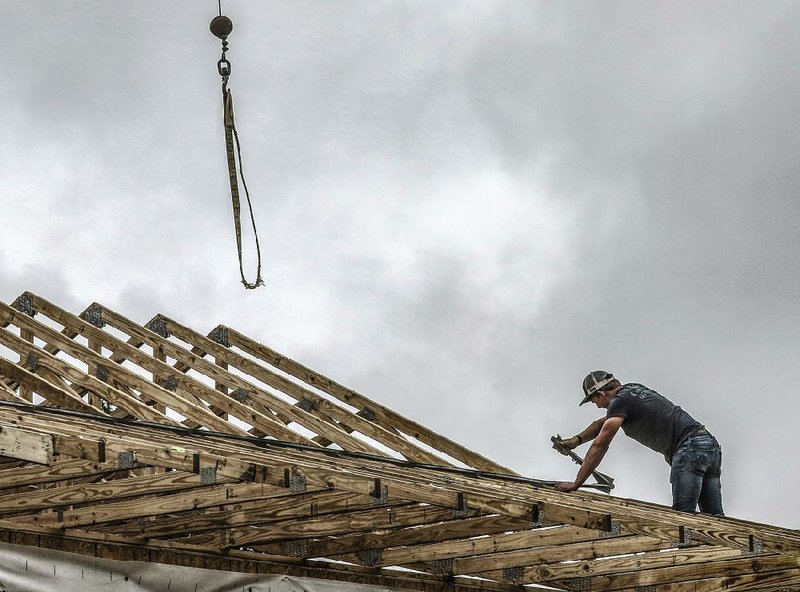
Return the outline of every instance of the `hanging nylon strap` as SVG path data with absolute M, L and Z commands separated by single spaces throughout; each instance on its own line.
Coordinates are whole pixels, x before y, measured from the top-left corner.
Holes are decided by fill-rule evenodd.
M 234 222 L 241 280 L 246 289 L 254 289 L 264 284 L 261 274 L 261 255 L 258 235 L 250 196 L 243 173 L 240 142 L 235 124 L 232 93 L 227 87 L 227 79 L 222 86 L 226 152 Z M 241 210 L 238 178 L 241 178 L 241 183 L 244 190 L 255 241 L 257 257 L 257 275 L 254 282 L 248 282 L 244 274 L 243 263 L 241 227 Z
M 241 280 L 246 289 L 254 289 L 264 284 L 261 274 L 261 254 L 259 240 L 251 200 L 243 172 L 240 141 L 235 123 L 232 94 L 228 87 L 228 81 L 231 70 L 230 62 L 225 58 L 228 44 L 226 38 L 232 27 L 228 18 L 220 16 L 212 22 L 212 32 L 222 39 L 222 55 L 217 64 L 218 71 L 222 79 L 223 118 L 224 124 L 227 161 L 237 248 Z M 254 236 L 257 256 L 257 274 L 254 282 L 249 282 L 246 278 L 244 272 L 242 248 L 241 215 L 241 207 L 239 189 L 239 179 L 244 190 Z M 215 31 L 215 20 L 222 28 L 222 35 Z M 226 23 L 218 19 L 226 19 Z

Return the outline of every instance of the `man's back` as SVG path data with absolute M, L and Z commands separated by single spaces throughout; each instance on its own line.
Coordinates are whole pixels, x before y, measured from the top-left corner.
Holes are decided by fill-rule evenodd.
M 703 426 L 685 411 L 655 391 L 637 383 L 629 383 L 622 386 L 610 403 L 608 408 L 607 417 L 623 417 L 622 430 L 626 435 L 655 451 L 663 454 L 667 462 L 671 463 L 674 452 L 689 435 Z

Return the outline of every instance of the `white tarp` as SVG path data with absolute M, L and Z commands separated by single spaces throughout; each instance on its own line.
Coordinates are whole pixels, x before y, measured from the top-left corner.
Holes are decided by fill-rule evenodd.
M 251 592 L 395 592 L 389 588 L 290 576 L 266 576 L 224 572 L 151 563 L 118 561 L 94 558 L 70 553 L 0 543 L 0 592 Z

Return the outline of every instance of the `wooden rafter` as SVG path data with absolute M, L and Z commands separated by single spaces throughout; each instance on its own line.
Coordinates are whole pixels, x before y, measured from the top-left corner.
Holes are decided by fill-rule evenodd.
M 524 583 L 571 589 L 670 592 L 725 590 L 800 590 L 800 532 L 723 517 L 678 513 L 662 506 L 590 493 L 562 494 L 546 482 L 526 479 L 228 327 L 220 326 L 206 336 L 159 314 L 144 327 L 97 303 L 76 316 L 34 294 L 24 293 L 13 305 L 0 304 L 0 344 L 19 357 L 0 361 L 0 540 L 14 544 L 43 546 L 96 555 L 258 573 L 285 573 L 387 586 L 399 590 L 518 590 Z

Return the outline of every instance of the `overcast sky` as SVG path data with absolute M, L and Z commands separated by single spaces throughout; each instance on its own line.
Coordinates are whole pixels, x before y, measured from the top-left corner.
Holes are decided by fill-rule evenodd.
M 724 446 L 723 493 L 728 515 L 800 529 L 797 441 L 800 338 L 800 68 L 800 2 L 404 0 L 294 1 L 223 0 L 223 10 L 235 22 L 228 55 L 245 168 L 260 231 L 266 287 L 246 292 L 239 282 L 225 160 L 217 62 L 220 44 L 207 30 L 218 4 L 212 0 L 70 1 L 0 0 L 4 17 L 0 152 L 0 299 L 8 303 L 28 289 L 76 313 L 95 300 L 143 324 L 159 311 L 205 332 L 223 322 L 529 477 L 571 480 L 577 467 L 550 449 L 550 434 L 573 435 L 601 414 L 579 403 L 582 376 L 598 367 L 657 389 L 706 424 Z M 619 434 L 600 469 L 617 479 L 616 495 L 670 504 L 669 468 L 663 458 Z

